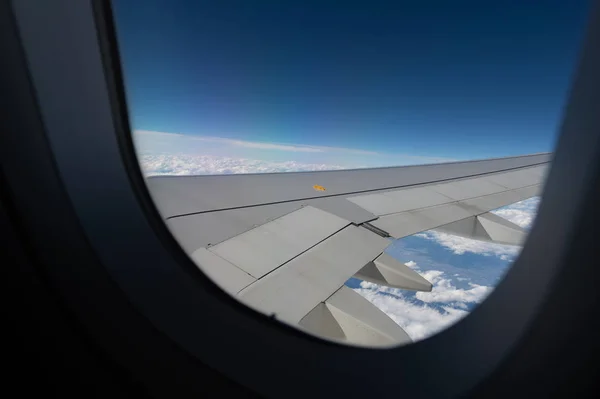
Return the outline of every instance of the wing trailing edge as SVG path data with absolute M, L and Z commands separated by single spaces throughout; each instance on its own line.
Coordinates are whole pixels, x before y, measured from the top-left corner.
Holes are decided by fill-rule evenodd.
M 171 231 L 198 266 L 223 289 L 251 308 L 325 338 L 358 345 L 385 346 L 410 342 L 410 337 L 398 324 L 360 295 L 344 285 L 353 276 L 382 286 L 427 292 L 433 289 L 432 284 L 411 268 L 384 252 L 392 240 L 432 229 L 473 239 L 512 245 L 522 245 L 526 231 L 489 211 L 538 195 L 541 191 L 550 155 L 536 155 L 495 160 L 381 169 L 240 176 L 202 176 L 152 179 L 151 191 Z M 312 187 L 317 183 L 327 190 L 316 192 Z

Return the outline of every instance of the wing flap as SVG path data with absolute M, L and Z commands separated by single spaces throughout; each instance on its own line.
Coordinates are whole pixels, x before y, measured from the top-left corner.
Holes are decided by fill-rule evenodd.
M 505 187 L 509 189 L 514 189 L 539 183 L 542 179 L 545 172 L 545 166 L 535 166 L 537 167 L 526 168 L 519 170 L 497 174 L 489 176 L 489 180 L 494 183 Z
M 468 199 L 461 201 L 460 204 L 470 210 L 475 214 L 483 213 L 526 199 L 523 195 L 515 191 L 510 190 L 491 195 Z
M 244 289 L 238 295 L 239 299 L 245 304 L 268 314 L 275 314 L 278 319 L 291 323 L 297 323 L 320 302 L 324 301 L 344 284 L 350 276 L 354 274 L 369 262 L 378 257 L 391 242 L 361 227 L 350 225 L 312 248 L 301 254 Z
M 450 183 L 440 184 L 431 186 L 431 189 L 439 193 L 456 201 L 498 193 L 507 190 L 507 188 L 494 183 L 488 180 L 488 178 L 478 178 L 474 179 L 463 180 Z
M 541 193 L 542 188 L 542 184 L 535 184 L 535 185 L 524 187 L 514 190 L 516 192 L 524 198 L 528 198 L 540 195 Z
M 395 238 L 400 238 L 415 234 L 423 231 L 437 228 L 464 219 L 482 214 L 487 212 L 531 197 L 530 192 L 522 190 L 508 190 L 489 195 L 484 196 L 432 207 L 397 213 L 383 216 L 369 223 L 386 232 Z
M 468 217 L 473 215 L 469 211 L 456 204 L 448 204 L 439 206 L 389 215 L 384 216 L 370 223 L 380 229 L 390 234 L 391 237 L 400 238 L 437 227 L 448 223 Z
M 216 212 L 210 212 L 183 216 L 165 220 L 167 225 L 185 251 L 190 254 L 198 248 L 211 246 L 219 243 L 297 210 L 302 208 L 301 202 L 290 203 L 272 204 L 255 207 L 233 209 Z
M 209 247 L 209 251 L 221 257 L 256 278 L 260 278 L 300 254 L 347 226 L 350 222 L 332 214 L 310 206 L 302 208 L 213 246 Z
M 330 197 L 328 198 L 321 198 L 312 200 L 308 202 L 310 205 L 338 216 L 351 222 L 358 225 L 359 224 L 371 221 L 378 217 L 362 207 L 359 206 L 345 198 L 341 197 Z
M 222 289 L 232 295 L 234 295 L 247 286 L 253 283 L 256 279 L 247 273 L 220 257 L 203 248 L 200 248 L 191 254 L 192 259 L 201 269 L 211 279 Z
M 539 185 L 538 172 L 534 172 L 535 167 L 522 170 L 483 177 L 458 180 L 446 183 L 419 187 L 414 187 L 348 197 L 348 200 L 378 216 L 382 216 L 455 202 L 471 200 L 475 203 L 483 203 L 493 201 L 495 208 L 486 209 L 483 212 L 530 197 L 523 197 L 530 192 L 535 192 L 533 188 L 524 189 L 532 185 Z M 503 181 L 509 178 L 511 189 L 493 181 L 496 179 Z M 513 183 L 515 179 L 521 183 Z
M 447 203 L 452 201 L 452 199 L 433 190 L 429 187 L 418 187 L 416 188 L 405 189 L 350 197 L 347 199 L 352 202 L 374 214 L 379 216 L 388 214 L 397 213 L 409 210 Z

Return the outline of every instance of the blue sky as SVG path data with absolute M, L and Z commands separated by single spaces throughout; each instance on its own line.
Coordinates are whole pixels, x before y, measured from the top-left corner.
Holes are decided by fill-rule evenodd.
M 585 26 L 588 1 L 416 2 L 407 5 L 369 1 L 359 5 L 353 2 L 229 1 L 202 2 L 188 1 L 114 1 L 118 35 L 131 123 L 140 164 L 145 175 L 180 175 L 302 171 L 417 164 L 552 151 L 561 114 Z M 429 231 L 393 242 L 386 252 L 418 271 L 434 285 L 431 293 L 414 293 L 350 279 L 346 284 L 381 309 L 408 332 L 414 340 L 424 339 L 464 317 L 493 290 L 519 253 L 519 248 L 485 243 Z M 534 219 L 540 198 L 533 198 L 493 212 L 528 229 Z
M 352 2 L 262 1 L 126 1 L 115 1 L 116 20 L 132 124 L 137 129 L 190 134 L 248 141 L 351 148 L 385 153 L 463 159 L 551 151 L 585 24 L 588 1 L 566 1 L 445 2 Z M 391 155 L 386 163 L 402 163 Z

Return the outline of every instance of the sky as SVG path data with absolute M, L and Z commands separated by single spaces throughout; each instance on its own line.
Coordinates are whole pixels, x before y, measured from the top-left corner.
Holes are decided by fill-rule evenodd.
M 588 1 L 414 2 L 410 4 L 369 2 L 216 1 L 212 3 L 191 1 L 118 0 L 113 3 L 132 133 L 143 174 L 147 176 L 307 171 L 432 163 L 552 151 L 585 25 Z M 425 339 L 468 315 L 496 287 L 520 252 L 520 248 L 475 241 L 432 231 L 427 231 L 392 242 L 386 252 L 420 273 L 434 285 L 430 294 L 394 289 L 350 278 L 345 284 L 385 312 L 416 341 Z M 535 197 L 492 212 L 528 229 L 533 225 L 541 198 Z
M 193 1 L 117 0 L 114 5 L 131 121 L 135 129 L 215 137 L 252 142 L 350 148 L 386 154 L 385 164 L 403 164 L 402 155 L 457 159 L 468 159 L 551 151 L 584 31 L 588 1 L 516 1 L 352 2 L 306 1 Z M 295 154 L 310 163 L 320 158 L 313 153 Z
M 345 284 L 368 300 L 385 313 L 404 329 L 415 342 L 429 337 L 464 318 L 494 290 L 520 252 L 519 247 L 481 242 L 434 231 L 426 231 L 416 235 L 393 241 L 386 250 L 388 254 L 411 267 L 433 284 L 432 292 L 414 292 L 381 286 L 351 278 Z M 200 147 L 218 140 L 142 131 L 136 131 L 135 136 L 142 169 L 146 176 L 167 175 L 228 174 L 266 172 L 284 172 L 332 169 L 332 165 L 299 163 L 295 161 L 275 162 L 256 159 L 217 156 L 198 151 Z M 534 197 L 492 212 L 528 230 L 534 222 L 540 198 Z M 230 146 L 244 151 L 248 142 Z

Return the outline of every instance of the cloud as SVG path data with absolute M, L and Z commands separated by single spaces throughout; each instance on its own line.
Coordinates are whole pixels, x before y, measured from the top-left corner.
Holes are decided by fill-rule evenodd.
M 540 201 L 540 197 L 535 197 L 492 211 L 491 212 L 508 220 L 524 228 L 530 228 L 538 209 Z
M 135 130 L 133 134 L 137 155 L 201 155 L 218 156 L 280 162 L 291 161 L 307 164 L 330 164 L 342 166 L 346 169 L 352 168 L 379 167 L 447 162 L 456 160 L 449 158 L 409 154 L 385 153 L 361 149 L 327 146 L 310 145 L 242 140 L 223 137 L 207 136 L 140 130 Z
M 307 171 L 342 169 L 340 165 L 318 164 L 306 164 L 293 161 L 281 162 L 273 162 L 239 158 L 233 158 L 217 156 L 201 155 L 142 155 L 138 157 L 142 168 L 143 173 L 147 176 L 162 175 L 194 175 L 217 174 L 263 173 L 278 172 Z
M 382 286 L 372 283 L 363 281 L 355 291 L 368 300 L 385 313 L 408 333 L 414 341 L 422 340 L 448 327 L 466 316 L 469 312 L 469 303 L 479 303 L 490 293 L 493 288 L 470 283 L 468 289 L 457 288 L 444 272 L 436 270 L 420 271 L 415 261 L 408 261 L 408 265 L 419 272 L 433 284 L 432 292 L 421 292 L 413 293 L 398 289 Z
M 448 302 L 471 303 L 479 303 L 491 292 L 492 287 L 469 283 L 470 289 L 465 289 L 457 288 L 447 279 L 442 279 L 443 282 L 434 286 L 432 292 L 417 292 L 416 297 L 422 301 L 430 303 L 435 302 Z
M 497 256 L 505 260 L 512 258 L 518 255 L 520 251 L 520 247 L 492 243 L 470 239 L 436 231 L 428 231 L 417 236 L 419 237 L 434 241 L 438 244 L 450 250 L 457 255 L 462 255 L 468 252 L 488 256 Z
M 440 245 L 450 250 L 455 254 L 460 255 L 467 253 L 467 252 L 487 256 L 496 256 L 504 260 L 510 260 L 515 258 L 520 253 L 521 247 L 497 244 L 460 237 L 453 235 L 435 231 L 428 231 L 414 235 L 419 237 L 434 241 Z M 508 220 L 526 229 L 529 229 L 535 217 L 540 200 L 539 196 L 528 199 L 490 212 Z
M 445 307 L 439 310 L 426 305 L 419 305 L 410 302 L 403 297 L 397 297 L 386 295 L 381 295 L 377 290 L 360 288 L 354 290 L 389 316 L 393 320 L 406 331 L 413 341 L 418 341 L 426 338 L 448 327 L 463 318 L 468 314 L 467 310 Z
M 378 285 L 370 282 L 362 281 L 359 288 L 355 288 L 355 291 L 368 300 L 385 313 L 404 329 L 414 341 L 426 338 L 448 327 L 468 314 L 469 305 L 477 304 L 484 300 L 494 288 L 487 286 L 479 285 L 469 282 L 466 289 L 457 287 L 453 282 L 456 276 L 448 276 L 445 272 L 437 270 L 421 271 L 415 261 L 410 261 L 405 263 L 415 270 L 432 283 L 433 287 L 431 292 L 414 292 Z M 462 277 L 462 281 L 468 280 Z

